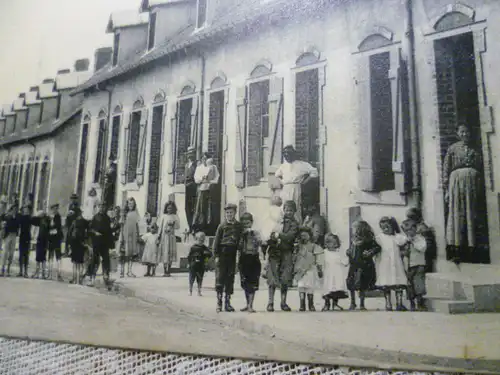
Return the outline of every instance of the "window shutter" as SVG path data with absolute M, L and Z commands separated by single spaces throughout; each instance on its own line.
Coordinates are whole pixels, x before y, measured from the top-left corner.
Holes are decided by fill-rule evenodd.
M 235 186 L 242 189 L 245 185 L 245 172 L 246 168 L 245 163 L 245 142 L 247 115 L 247 86 L 238 88 L 236 95 L 237 120 L 236 137 L 236 148 L 234 169 L 235 171 Z
M 146 150 L 147 129 L 148 117 L 148 110 L 144 108 L 141 112 L 140 126 L 139 149 L 136 174 L 136 181 L 138 185 L 142 185 L 144 182 L 144 173 Z
M 409 149 L 405 144 L 407 138 L 404 133 L 405 131 L 404 120 L 406 119 L 405 112 L 408 109 L 403 107 L 403 96 L 406 92 L 405 81 L 406 76 L 400 50 L 399 48 L 391 52 L 390 61 L 391 66 L 390 71 L 392 103 L 393 124 L 394 134 L 393 138 L 394 142 L 393 149 L 393 158 L 392 169 L 394 173 L 395 190 L 401 193 L 407 192 L 409 185 L 409 169 L 407 153 Z
M 129 160 L 128 156 L 129 144 L 129 136 L 130 128 L 132 120 L 132 113 L 130 113 L 129 116 L 128 122 L 125 128 L 124 129 L 123 150 L 122 154 L 124 163 L 122 163 L 120 175 L 121 182 L 122 184 L 126 184 L 127 176 L 126 172 L 128 168 L 128 164 Z
M 359 120 L 358 139 L 358 150 L 359 154 L 358 173 L 358 179 L 359 189 L 363 191 L 375 191 L 375 182 L 373 154 L 372 129 L 371 97 L 370 76 L 370 68 L 369 59 L 365 56 L 359 56 L 357 63 L 357 74 L 356 81 L 359 103 L 358 113 L 360 114 Z
M 268 99 L 269 103 L 269 114 L 270 136 L 272 137 L 270 154 L 268 174 L 273 175 L 282 163 L 283 135 L 283 77 L 275 77 L 270 79 L 269 88 L 269 95 Z
M 191 117 L 191 127 L 190 140 L 189 144 L 191 147 L 195 147 L 196 150 L 198 150 L 198 135 L 199 117 L 198 113 L 199 103 L 199 98 L 200 97 L 196 96 L 192 98 Z
M 176 161 L 176 136 L 178 123 L 179 111 L 179 100 L 176 105 L 176 109 L 174 117 L 171 118 L 170 123 L 170 131 L 168 143 L 169 149 L 169 153 L 170 155 L 168 163 L 168 181 L 169 185 L 173 186 L 174 184 L 175 169 Z

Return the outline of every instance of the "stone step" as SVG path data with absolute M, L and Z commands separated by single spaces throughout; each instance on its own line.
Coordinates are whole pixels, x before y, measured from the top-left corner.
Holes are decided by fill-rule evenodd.
M 471 285 L 460 280 L 457 275 L 442 273 L 428 273 L 426 276 L 426 284 L 427 294 L 446 300 L 466 300 L 470 299 L 473 300 L 473 290 Z
M 447 300 L 431 298 L 426 297 L 426 301 L 427 307 L 429 311 L 434 312 L 446 314 L 461 314 L 472 313 L 476 312 L 474 301 L 466 300 L 459 300 L 461 301 L 453 300 Z

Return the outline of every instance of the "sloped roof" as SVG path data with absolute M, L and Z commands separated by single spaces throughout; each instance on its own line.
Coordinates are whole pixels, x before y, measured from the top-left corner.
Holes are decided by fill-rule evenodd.
M 48 135 L 54 132 L 60 128 L 75 116 L 82 112 L 82 108 L 80 104 L 78 107 L 74 107 L 68 110 L 63 114 L 62 114 L 58 120 L 54 121 L 54 119 L 49 119 L 45 121 L 39 126 L 34 126 L 27 129 L 21 132 L 17 131 L 14 133 L 0 138 L 0 146 L 4 146 L 9 144 L 36 138 Z
M 74 72 L 63 74 L 56 76 L 55 83 L 55 90 L 59 90 L 72 89 L 83 83 L 89 79 L 93 74 L 89 71 L 83 71 L 79 72 Z
M 237 27 L 241 27 L 266 17 L 268 22 L 275 16 L 288 15 L 295 13 L 299 14 L 318 9 L 327 3 L 340 0 L 275 0 L 265 2 L 261 0 L 248 0 L 242 1 L 223 12 L 220 12 L 210 25 L 200 30 L 195 31 L 192 25 L 185 28 L 169 40 L 161 44 L 156 48 L 143 54 L 139 54 L 119 64 L 113 68 L 109 67 L 101 70 L 89 80 L 72 92 L 72 94 L 82 92 L 99 84 L 119 76 L 171 54 L 229 32 L 234 32 Z
M 140 13 L 136 10 L 125 10 L 112 13 L 110 16 L 106 30 L 107 33 L 112 33 L 117 28 L 141 25 L 149 23 L 149 13 Z
M 189 0 L 143 0 L 140 7 L 140 11 L 144 12 L 148 10 L 150 8 L 154 6 L 161 5 L 165 5 L 174 3 L 178 3 L 187 1 Z
M 49 98 L 54 97 L 58 95 L 58 91 L 54 91 L 55 89 L 55 81 L 50 81 L 52 82 L 42 83 L 39 85 L 38 98 L 37 96 L 38 99 Z

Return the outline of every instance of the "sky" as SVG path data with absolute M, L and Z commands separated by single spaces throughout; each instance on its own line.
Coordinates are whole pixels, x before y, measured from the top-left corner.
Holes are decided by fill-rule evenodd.
M 0 54 L 0 104 L 10 104 L 20 93 L 28 91 L 30 87 L 39 84 L 46 78 L 53 78 L 60 69 L 73 69 L 74 63 L 78 58 L 89 58 L 91 62 L 90 69 L 92 69 L 94 52 L 97 48 L 112 45 L 112 35 L 104 33 L 110 14 L 115 11 L 139 8 L 141 0 L 0 0 L 0 44 L 2 52 Z

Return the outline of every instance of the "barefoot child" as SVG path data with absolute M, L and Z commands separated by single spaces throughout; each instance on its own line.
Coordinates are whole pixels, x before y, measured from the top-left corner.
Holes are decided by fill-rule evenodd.
M 406 307 L 404 306 L 402 301 L 403 291 L 406 290 L 407 280 L 406 274 L 402 257 L 401 247 L 406 243 L 406 237 L 400 234 L 400 229 L 394 217 L 381 217 L 379 224 L 382 233 L 377 236 L 377 241 L 381 248 L 381 252 L 375 256 L 376 276 L 376 286 L 384 292 L 386 307 L 386 311 L 392 311 L 392 302 L 391 293 L 395 290 L 396 300 L 396 311 L 406 311 Z
M 224 304 L 224 310 L 227 312 L 233 312 L 235 311 L 230 302 L 234 289 L 234 283 L 236 268 L 236 261 L 238 245 L 240 241 L 242 232 L 242 225 L 235 219 L 237 206 L 233 204 L 228 204 L 225 208 L 225 221 L 218 226 L 215 237 L 213 246 L 216 266 L 216 272 L 217 312 L 222 312 L 222 299 L 224 294 L 225 299 Z
M 366 310 L 365 305 L 365 292 L 373 288 L 375 284 L 376 278 L 375 267 L 373 257 L 381 251 L 380 247 L 377 243 L 372 229 L 366 221 L 358 221 L 353 224 L 352 231 L 351 245 L 347 251 L 347 255 L 349 259 L 349 268 L 347 280 L 347 286 L 350 293 L 351 301 L 350 310 L 356 310 L 355 296 L 355 292 L 359 291 L 360 310 Z
M 415 301 L 417 302 L 417 306 L 420 311 L 424 311 L 425 309 L 424 298 L 422 297 L 426 294 L 425 275 L 426 260 L 425 256 L 427 245 L 425 238 L 421 235 L 417 233 L 417 223 L 412 220 L 405 220 L 402 225 L 402 229 L 407 237 L 406 244 L 405 254 L 408 259 L 408 269 L 407 273 L 408 281 L 408 297 L 410 301 L 412 311 L 415 311 Z
M 201 296 L 201 290 L 203 281 L 203 277 L 205 272 L 206 262 L 210 259 L 212 255 L 205 243 L 206 235 L 202 232 L 197 232 L 195 235 L 195 243 L 191 247 L 188 255 L 189 273 L 189 294 L 192 295 L 193 286 L 195 281 L 196 281 L 198 289 L 198 296 Z
M 147 268 L 146 274 L 143 276 L 147 277 L 151 277 L 155 276 L 155 272 L 158 261 L 158 247 L 157 243 L 158 237 L 158 227 L 155 223 L 148 228 L 148 232 L 142 235 L 142 240 L 144 243 L 144 250 L 142 258 L 142 262 Z
M 247 305 L 240 311 L 254 313 L 253 304 L 256 292 L 259 288 L 259 283 L 261 272 L 260 252 L 262 244 L 261 236 L 258 231 L 252 229 L 253 221 L 253 216 L 249 213 L 244 213 L 241 217 L 241 221 L 243 228 L 243 232 L 240 240 L 239 249 L 240 254 L 239 259 L 239 270 L 241 282 L 241 286 L 245 294 Z
M 306 311 L 306 295 L 307 297 L 308 307 L 309 311 L 315 311 L 314 300 L 314 292 L 319 289 L 322 283 L 323 273 L 323 260 L 322 262 L 323 249 L 319 246 L 312 242 L 313 238 L 313 234 L 311 228 L 302 226 L 299 230 L 299 242 L 298 249 L 295 260 L 295 277 L 299 291 L 300 305 L 299 311 Z
M 348 265 L 348 260 L 339 250 L 341 245 L 338 236 L 331 233 L 325 234 L 325 248 L 324 257 L 323 298 L 325 302 L 322 311 L 334 310 L 337 306 L 340 310 L 344 309 L 337 304 L 339 299 L 348 298 L 345 273 L 346 275 L 346 268 Z

